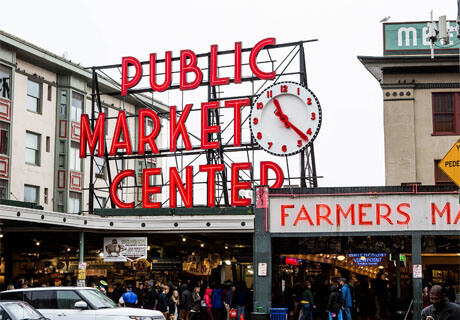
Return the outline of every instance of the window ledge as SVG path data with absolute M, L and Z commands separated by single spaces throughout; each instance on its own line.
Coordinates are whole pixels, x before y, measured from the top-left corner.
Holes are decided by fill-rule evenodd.
M 431 136 L 460 136 L 460 133 L 455 133 L 448 132 L 444 133 L 432 133 Z
M 32 163 L 26 162 L 24 163 L 31 166 L 40 167 L 40 165 L 35 163 Z

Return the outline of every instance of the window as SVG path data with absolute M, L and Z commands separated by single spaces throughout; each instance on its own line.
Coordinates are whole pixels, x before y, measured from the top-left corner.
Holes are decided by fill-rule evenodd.
M 58 291 L 52 290 L 45 290 L 41 291 L 36 291 L 26 292 L 26 295 L 31 296 L 30 301 L 29 303 L 34 307 L 38 309 L 57 309 L 57 305 L 56 292 Z
M 26 185 L 24 187 L 24 201 L 38 204 L 38 201 L 39 187 L 36 186 Z
M 454 185 L 454 182 L 439 168 L 438 163 L 442 160 L 435 160 L 435 169 L 434 167 L 435 175 L 435 185 Z
M 40 163 L 40 135 L 35 133 L 30 132 L 26 132 L 26 143 L 25 162 L 29 164 L 39 165 Z
M 0 98 L 3 98 L 10 99 L 10 95 L 11 75 L 11 68 L 1 65 L 0 66 Z
M 75 92 L 72 92 L 72 98 L 71 109 L 70 120 L 80 122 L 83 109 L 83 95 Z
M 8 199 L 8 180 L 0 180 L 0 199 Z
M 60 309 L 76 309 L 75 307 L 75 303 L 82 300 L 80 296 L 75 292 L 70 290 L 60 290 L 58 291 L 57 292 L 57 308 Z
M 61 90 L 60 99 L 60 114 L 61 118 L 66 118 L 67 114 L 67 91 L 63 90 Z
M 11 320 L 11 319 L 4 309 L 0 307 L 0 319 L 3 320 Z
M 69 192 L 69 196 L 68 211 L 70 213 L 79 213 L 80 211 L 81 194 L 74 192 Z
M 65 192 L 59 191 L 57 195 L 57 211 L 60 212 L 64 212 L 64 193 Z
M 137 183 L 139 186 L 142 185 L 143 169 L 151 168 L 155 168 L 156 167 L 156 163 L 152 162 L 150 159 L 145 159 L 147 160 L 139 160 L 138 163 L 138 168 Z M 149 177 L 150 181 L 149 182 L 150 186 L 153 186 L 155 177 L 156 176 L 152 175 Z
M 63 140 L 59 141 L 59 159 L 58 163 L 60 168 L 64 168 L 65 166 L 65 141 L 61 141 Z
M 48 85 L 48 101 L 52 101 L 52 86 L 50 85 Z
M 50 152 L 50 138 L 48 135 L 46 138 L 46 152 Z
M 460 93 L 433 93 L 432 97 L 433 105 L 433 133 L 449 134 L 460 134 Z
M 81 170 L 81 160 L 79 157 L 79 146 L 78 142 L 72 141 L 71 142 L 70 152 L 69 154 L 70 166 L 70 170 L 72 170 L 80 172 Z
M 94 202 L 94 208 L 96 209 L 105 208 L 105 205 L 106 199 L 107 198 L 103 197 L 96 196 Z
M 95 174 L 96 178 L 100 178 L 104 179 L 105 177 L 105 158 L 98 157 L 94 157 L 95 165 Z
M 29 80 L 28 79 L 27 88 L 27 110 L 38 113 L 40 112 L 40 84 L 36 82 Z
M 9 131 L 9 124 L 4 122 L 0 122 L 0 154 L 7 155 L 8 155 L 8 149 Z
M 44 203 L 47 204 L 48 204 L 48 188 L 44 188 Z

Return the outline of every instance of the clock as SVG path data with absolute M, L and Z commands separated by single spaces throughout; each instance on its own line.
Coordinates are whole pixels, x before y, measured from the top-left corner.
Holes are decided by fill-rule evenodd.
M 279 156 L 286 156 L 295 154 L 301 151 L 313 142 L 317 135 L 320 129 L 322 117 L 320 104 L 317 98 L 312 91 L 295 82 L 278 82 L 265 89 L 257 98 L 253 104 L 251 111 L 250 124 L 251 132 L 258 145 L 268 153 Z

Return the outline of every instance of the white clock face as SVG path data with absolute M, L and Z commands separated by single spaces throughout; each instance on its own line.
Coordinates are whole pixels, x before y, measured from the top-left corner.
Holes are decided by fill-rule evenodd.
M 321 108 L 318 100 L 312 92 L 299 84 L 294 82 L 279 82 L 269 87 L 263 92 L 259 96 L 252 106 L 250 123 L 252 135 L 257 143 L 266 151 L 274 155 L 285 156 L 294 154 L 299 152 L 312 143 L 319 131 L 321 123 Z

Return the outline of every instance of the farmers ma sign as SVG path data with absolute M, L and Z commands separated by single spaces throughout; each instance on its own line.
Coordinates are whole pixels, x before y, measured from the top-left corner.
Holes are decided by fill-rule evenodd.
M 430 48 L 429 33 L 429 22 L 415 22 L 413 23 L 387 23 L 383 25 L 384 39 L 384 55 L 411 53 L 409 54 L 424 54 L 429 53 Z M 459 44 L 459 40 L 457 36 L 457 31 L 455 31 L 456 24 L 455 21 L 449 21 L 447 26 L 450 26 L 449 38 L 450 42 L 448 45 L 444 45 L 437 41 L 434 46 L 435 50 L 439 50 L 448 52 L 451 51 L 458 52 Z
M 269 211 L 270 232 L 297 232 L 301 233 L 338 232 L 416 231 L 458 230 L 460 223 L 460 207 L 457 194 L 417 195 L 399 194 L 401 195 L 337 196 L 332 195 L 322 196 L 313 196 L 293 198 L 289 197 L 270 198 Z

